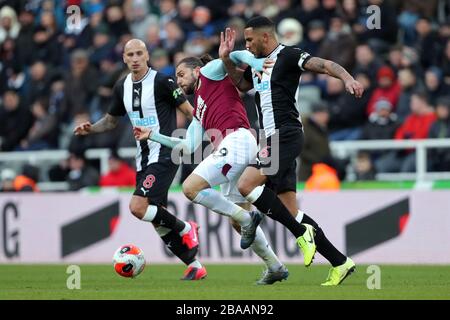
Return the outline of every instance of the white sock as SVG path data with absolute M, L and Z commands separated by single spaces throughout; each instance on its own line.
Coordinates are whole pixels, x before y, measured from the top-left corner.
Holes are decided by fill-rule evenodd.
M 180 232 L 179 233 L 180 236 L 182 236 L 187 233 L 191 230 L 191 225 L 188 223 L 184 221 L 183 221 L 185 225 L 184 229 Z
M 261 195 L 264 189 L 264 187 L 262 186 L 257 186 L 245 197 L 247 201 L 251 202 L 249 203 L 254 203 Z
M 156 215 L 158 208 L 154 205 L 149 205 L 146 212 L 144 216 L 141 220 L 149 222 L 152 222 L 154 219 Z
M 241 226 L 245 226 L 251 223 L 251 219 L 248 212 L 232 202 L 228 200 L 219 192 L 211 188 L 201 190 L 193 200 L 194 203 L 200 204 L 218 213 L 232 218 L 238 222 Z
M 159 227 L 155 227 L 155 229 L 159 236 L 162 237 L 168 234 L 168 233 L 172 230 L 163 226 L 157 226 Z
M 188 267 L 201 268 L 202 268 L 202 264 L 197 260 L 194 261 L 188 265 Z
M 305 213 L 299 209 L 298 209 L 296 218 L 295 218 L 297 222 L 302 223 L 303 218 Z
M 281 263 L 269 244 L 262 229 L 258 225 L 256 232 L 256 236 L 254 241 L 251 246 L 251 248 L 264 262 L 267 266 L 270 271 L 275 271 L 279 269 L 282 265 Z

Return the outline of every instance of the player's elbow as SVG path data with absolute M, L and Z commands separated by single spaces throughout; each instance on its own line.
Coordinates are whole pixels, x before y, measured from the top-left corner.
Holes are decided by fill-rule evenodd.
M 245 92 L 249 91 L 252 87 L 251 83 L 250 83 L 246 81 L 241 81 L 241 82 L 236 85 L 236 86 L 241 92 Z

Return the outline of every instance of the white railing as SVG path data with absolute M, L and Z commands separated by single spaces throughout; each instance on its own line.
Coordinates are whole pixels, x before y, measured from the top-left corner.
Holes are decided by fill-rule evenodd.
M 416 182 L 421 183 L 428 181 L 450 179 L 450 172 L 427 172 L 427 149 L 432 148 L 450 148 L 450 139 L 428 139 L 424 140 L 369 140 L 347 141 L 337 141 L 331 142 L 330 146 L 333 154 L 339 157 L 343 157 L 355 155 L 358 150 L 371 150 L 416 149 L 416 173 L 381 173 L 377 175 L 377 178 L 381 180 L 402 180 L 416 180 Z
M 34 165 L 40 168 L 44 167 L 48 169 L 52 166 L 69 157 L 69 152 L 66 150 L 52 150 L 50 151 L 32 151 L 10 152 L 0 152 L 0 168 L 8 167 L 20 172 L 22 165 L 26 163 Z M 110 155 L 110 149 L 90 149 L 86 151 L 86 158 L 93 160 L 99 159 L 100 163 L 100 170 L 101 174 L 105 174 L 108 170 L 108 159 Z M 42 191 L 63 191 L 68 190 L 69 187 L 67 182 L 41 182 L 37 184 Z M 122 148 L 118 150 L 118 154 L 125 159 L 135 159 L 136 150 L 133 146 L 129 148 Z
M 376 140 L 368 141 L 364 140 L 331 142 L 330 146 L 333 154 L 338 157 L 350 157 L 355 156 L 358 150 L 371 150 L 416 149 L 416 173 L 379 173 L 376 179 L 383 180 L 415 180 L 420 183 L 435 180 L 450 179 L 450 172 L 427 172 L 427 149 L 432 148 L 450 148 L 450 139 L 430 139 L 426 140 Z M 12 167 L 18 169 L 25 163 L 29 163 L 41 167 L 48 167 L 61 161 L 68 158 L 69 152 L 65 150 L 46 151 L 0 152 L 0 168 L 7 167 Z M 110 149 L 91 149 L 86 151 L 86 158 L 91 159 L 98 159 L 100 162 L 100 170 L 102 175 L 108 171 L 108 158 L 110 154 Z M 64 190 L 67 184 L 63 183 L 58 183 L 44 182 L 39 185 L 44 190 Z M 126 159 L 134 159 L 136 150 L 133 146 L 128 148 L 122 148 L 118 150 L 119 155 Z

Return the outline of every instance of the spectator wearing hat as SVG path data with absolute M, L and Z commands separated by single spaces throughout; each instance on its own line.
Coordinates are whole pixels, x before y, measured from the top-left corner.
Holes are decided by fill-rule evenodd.
M 14 180 L 16 176 L 16 174 L 13 169 L 7 168 L 5 168 L 1 171 L 0 176 L 0 192 L 13 192 L 15 191 L 14 184 Z
M 303 27 L 297 19 L 291 18 L 286 18 L 281 20 L 277 28 L 277 32 L 281 43 L 288 46 L 298 46 L 301 41 L 302 41 L 303 37 Z
M 396 114 L 392 112 L 393 107 L 390 101 L 382 99 L 377 101 L 375 105 L 375 109 L 369 117 L 368 122 L 364 127 L 362 137 L 362 139 L 369 140 L 384 140 L 393 139 L 395 132 L 398 127 L 398 123 Z
M 13 8 L 8 6 L 4 6 L 0 11 L 0 45 L 8 38 L 15 39 L 18 37 L 20 30 L 20 24 L 17 18 L 17 15 Z
M 393 70 L 388 66 L 383 66 L 378 70 L 377 75 L 377 86 L 372 94 L 372 95 L 367 106 L 367 110 L 366 110 L 368 117 L 375 109 L 375 103 L 382 98 L 389 101 L 392 105 L 395 110 L 401 91 L 400 85 L 395 75 Z
M 392 104 L 387 100 L 378 100 L 375 105 L 375 110 L 369 117 L 368 121 L 363 128 L 362 132 L 361 139 L 368 140 L 386 140 L 393 139 L 396 131 L 399 125 L 396 114 L 392 112 Z M 390 151 L 371 151 L 370 154 L 373 159 L 377 158 L 384 154 L 388 153 Z
M 436 105 L 436 113 L 437 119 L 431 126 L 428 136 L 428 138 L 435 139 L 443 139 L 450 138 L 450 97 L 446 96 L 438 99 Z M 450 150 L 447 148 L 437 148 L 435 149 L 429 149 L 427 154 L 428 158 L 429 170 L 434 171 L 450 171 Z
M 111 186 L 120 187 L 131 187 L 135 186 L 136 178 L 136 171 L 127 164 L 118 154 L 116 150 L 113 150 L 108 160 L 109 170 L 108 172 L 100 177 L 99 185 L 103 187 Z

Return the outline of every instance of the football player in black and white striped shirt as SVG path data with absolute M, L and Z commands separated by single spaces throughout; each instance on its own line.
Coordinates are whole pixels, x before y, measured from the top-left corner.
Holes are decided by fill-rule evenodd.
M 300 154 L 303 143 L 303 131 L 297 106 L 297 95 L 302 71 L 308 71 L 327 74 L 342 80 L 347 91 L 357 97 L 362 97 L 363 86 L 358 82 L 342 67 L 337 63 L 312 56 L 298 47 L 286 46 L 278 42 L 273 21 L 265 17 L 259 16 L 249 20 L 244 31 L 247 49 L 257 58 L 267 57 L 267 61 L 273 64 L 270 74 L 261 74 L 249 67 L 243 72 L 237 68 L 229 57 L 234 45 L 235 33 L 230 30 L 226 32 L 227 40 L 220 45 L 219 53 L 234 84 L 243 92 L 255 88 L 255 99 L 261 127 L 264 131 L 267 145 L 260 153 L 260 162 L 255 166 L 249 166 L 241 176 L 238 187 L 241 194 L 261 211 L 288 228 L 297 239 L 297 243 L 303 253 L 305 267 L 312 263 L 316 249 L 333 265 L 328 279 L 322 285 L 337 285 L 354 270 L 355 264 L 332 245 L 316 222 L 298 209 L 296 197 L 296 159 Z M 268 168 L 273 169 L 272 161 L 276 156 L 279 161 L 276 173 L 268 173 Z
M 173 79 L 151 69 L 148 65 L 149 55 L 144 42 L 134 38 L 125 45 L 123 59 L 131 72 L 124 78 L 118 81 L 114 87 L 112 103 L 107 114 L 94 124 L 87 122 L 81 124 L 74 129 L 75 135 L 82 135 L 105 132 L 116 127 L 120 117 L 128 115 L 133 127 L 147 127 L 156 132 L 170 136 L 176 128 L 176 109 L 181 110 L 190 120 L 192 116 L 192 107 L 183 94 L 181 90 Z M 156 230 L 169 249 L 188 266 L 183 278 L 185 280 L 198 280 L 206 277 L 206 270 L 196 258 L 198 250 L 198 226 L 194 221 L 186 222 L 179 219 L 166 210 L 168 191 L 179 166 L 171 161 L 171 149 L 153 141 L 137 141 L 136 170 L 137 168 L 136 188 L 130 203 L 130 212 L 143 221 L 152 222 Z

